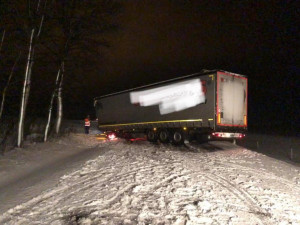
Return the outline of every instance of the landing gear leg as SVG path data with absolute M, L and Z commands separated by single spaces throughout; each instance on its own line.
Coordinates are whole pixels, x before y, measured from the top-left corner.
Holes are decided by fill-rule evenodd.
M 235 140 L 234 138 L 232 143 L 235 145 L 236 145 L 236 138 Z

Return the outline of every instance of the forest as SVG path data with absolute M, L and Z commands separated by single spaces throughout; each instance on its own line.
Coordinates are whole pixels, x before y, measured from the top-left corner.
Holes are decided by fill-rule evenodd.
M 1 152 L 3 153 L 9 137 L 13 137 L 16 146 L 22 147 L 24 139 L 32 122 L 41 117 L 46 119 L 43 141 L 47 141 L 49 134 L 59 134 L 63 117 L 77 116 L 81 113 L 76 106 L 77 102 L 84 101 L 85 92 L 94 78 L 91 70 L 97 71 L 97 66 L 101 60 L 103 48 L 109 48 L 109 42 L 106 35 L 119 29 L 113 18 L 120 12 L 120 3 L 105 0 L 97 1 L 89 0 L 85 1 L 77 0 L 25 0 L 13 1 L 5 0 L 0 2 L 0 94 L 1 98 L 0 107 L 0 130 Z

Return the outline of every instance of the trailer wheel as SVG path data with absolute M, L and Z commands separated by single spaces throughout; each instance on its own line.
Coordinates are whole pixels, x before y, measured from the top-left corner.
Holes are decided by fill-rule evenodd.
M 182 131 L 177 130 L 173 132 L 172 135 L 172 143 L 175 145 L 182 145 L 184 142 L 184 135 Z
M 211 135 L 209 134 L 203 133 L 199 133 L 197 134 L 196 135 L 196 139 L 198 143 L 203 144 L 201 143 L 206 143 L 212 139 Z
M 156 142 L 157 140 L 157 136 L 155 132 L 151 130 L 150 129 L 147 133 L 147 140 L 150 142 Z
M 168 143 L 169 141 L 169 132 L 166 130 L 161 130 L 159 133 L 159 140 L 163 143 Z

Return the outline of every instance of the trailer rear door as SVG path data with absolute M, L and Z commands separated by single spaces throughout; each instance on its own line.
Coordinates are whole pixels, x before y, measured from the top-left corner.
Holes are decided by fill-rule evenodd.
M 216 116 L 217 126 L 230 127 L 242 127 L 247 128 L 247 78 L 245 77 L 234 74 L 222 72 L 217 72 L 217 93 Z

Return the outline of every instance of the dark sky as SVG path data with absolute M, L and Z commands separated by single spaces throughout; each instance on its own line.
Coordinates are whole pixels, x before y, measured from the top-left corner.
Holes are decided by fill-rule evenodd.
M 221 69 L 249 76 L 249 127 L 272 127 L 269 129 L 294 129 L 299 128 L 299 110 L 300 100 L 298 95 L 300 86 L 299 79 L 299 65 L 296 61 L 299 57 L 299 30 L 297 20 L 299 16 L 299 10 L 297 13 L 296 1 L 240 1 L 234 5 L 231 1 L 187 1 L 172 0 L 148 1 L 138 0 L 134 1 L 126 1 L 122 12 L 117 19 L 121 29 L 108 36 L 111 47 L 104 50 L 103 69 L 99 71 L 98 82 L 95 82 L 98 95 L 106 94 L 154 82 L 198 72 L 202 69 Z
M 288 1 L 273 1 L 242 1 L 246 3 L 235 4 L 212 1 L 143 1 L 129 1 L 124 6 L 124 12 L 119 16 L 120 31 L 112 36 L 111 42 L 112 48 L 108 49 L 105 73 L 113 74 L 114 80 L 131 76 L 146 77 L 141 74 L 147 72 L 151 80 L 156 79 L 161 80 L 162 76 L 172 77 L 206 68 L 219 68 L 229 70 L 236 70 L 232 72 L 250 75 L 255 71 L 255 75 L 263 75 L 264 71 L 278 65 L 286 67 L 295 66 L 296 57 L 297 29 L 295 9 L 292 4 L 287 4 Z

